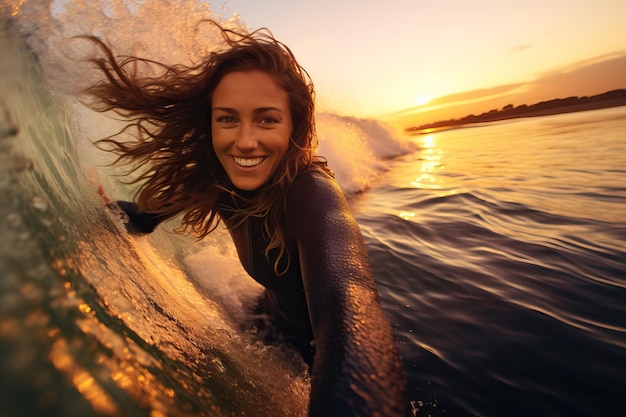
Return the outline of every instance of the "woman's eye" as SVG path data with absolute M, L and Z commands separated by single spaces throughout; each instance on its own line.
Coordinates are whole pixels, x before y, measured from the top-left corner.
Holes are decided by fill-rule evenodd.
M 231 123 L 235 123 L 235 119 L 233 117 L 229 116 L 220 116 L 216 118 L 216 121 L 219 123 L 227 123 L 227 124 Z
M 269 117 L 263 117 L 260 121 L 260 123 L 265 124 L 269 124 L 278 123 L 278 121 L 276 118 L 267 116 Z

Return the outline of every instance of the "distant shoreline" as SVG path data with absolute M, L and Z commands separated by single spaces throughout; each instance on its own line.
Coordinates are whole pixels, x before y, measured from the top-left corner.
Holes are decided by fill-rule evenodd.
M 589 97 L 572 97 L 561 99 L 555 99 L 538 103 L 531 105 L 522 105 L 515 107 L 511 105 L 506 106 L 499 110 L 495 109 L 478 115 L 469 115 L 459 119 L 453 119 L 426 124 L 419 126 L 407 128 L 406 131 L 411 134 L 421 134 L 475 124 L 506 120 L 520 118 L 535 117 L 592 110 L 622 106 L 626 105 L 626 89 L 620 89 Z

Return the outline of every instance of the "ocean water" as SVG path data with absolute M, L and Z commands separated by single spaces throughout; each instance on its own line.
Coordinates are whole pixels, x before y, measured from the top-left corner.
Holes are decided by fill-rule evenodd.
M 390 161 L 388 174 L 377 185 L 360 196 L 356 205 L 357 216 L 368 242 L 372 262 L 388 313 L 394 323 L 410 380 L 411 397 L 419 415 L 544 416 L 596 416 L 623 415 L 626 360 L 626 106 L 610 109 L 503 122 L 412 137 L 421 149 Z
M 265 346 L 247 325 L 247 311 L 262 289 L 243 272 L 226 231 L 220 230 L 201 242 L 171 233 L 175 220 L 145 238 L 127 236 L 118 216 L 102 206 L 93 183 L 100 183 L 113 198 L 130 198 L 133 192 L 114 176 L 123 172 L 107 167 L 110 157 L 96 150 L 91 142 L 115 131 L 119 123 L 86 110 L 77 99 L 77 92 L 93 78 L 79 59 L 90 52 L 70 37 L 84 32 L 104 36 L 124 53 L 139 53 L 180 62 L 191 62 L 218 41 L 197 24 L 199 17 L 221 17 L 205 3 L 189 1 L 102 2 L 86 0 L 69 3 L 28 2 L 2 6 L 0 42 L 0 216 L 0 416 L 305 416 L 310 385 L 304 364 L 283 346 Z M 363 229 L 384 308 L 392 324 L 408 377 L 409 398 L 415 416 L 581 416 L 618 415 L 623 412 L 626 358 L 626 107 L 503 122 L 414 136 L 402 136 L 377 121 L 319 113 L 320 152 L 329 159 Z M 166 24 L 171 30 L 166 37 L 160 29 Z M 236 18 L 228 24 L 244 25 Z

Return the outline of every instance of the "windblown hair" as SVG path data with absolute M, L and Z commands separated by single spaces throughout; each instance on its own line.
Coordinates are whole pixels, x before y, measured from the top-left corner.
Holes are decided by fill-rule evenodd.
M 136 197 L 140 211 L 155 213 L 167 218 L 183 213 L 181 225 L 176 232 L 191 233 L 201 239 L 214 230 L 222 219 L 229 228 L 237 227 L 251 217 L 263 217 L 270 242 L 265 255 L 272 249 L 280 250 L 273 268 L 278 275 L 278 263 L 285 254 L 289 258 L 285 244 L 285 208 L 287 191 L 299 172 L 312 169 L 332 175 L 324 159 L 315 155 L 317 144 L 314 116 L 314 89 L 309 76 L 297 62 L 289 48 L 275 39 L 269 31 L 263 29 L 250 33 L 240 33 L 224 28 L 212 21 L 220 29 L 227 48 L 211 54 L 197 66 L 169 65 L 137 57 L 116 57 L 109 46 L 96 37 L 87 37 L 104 54 L 91 60 L 104 75 L 105 79 L 85 90 L 91 99 L 87 105 L 100 112 L 113 111 L 130 122 L 120 132 L 97 142 L 98 146 L 118 155 L 115 163 L 128 164 L 138 175 L 130 182 L 140 184 Z M 214 91 L 224 76 L 230 73 L 260 71 L 269 75 L 288 93 L 293 129 L 288 150 L 267 183 L 256 193 L 242 193 L 233 186 L 213 149 L 211 131 L 211 102 Z M 138 73 L 139 68 L 150 68 L 157 76 L 145 76 Z M 118 138 L 129 133 L 135 138 L 130 142 Z

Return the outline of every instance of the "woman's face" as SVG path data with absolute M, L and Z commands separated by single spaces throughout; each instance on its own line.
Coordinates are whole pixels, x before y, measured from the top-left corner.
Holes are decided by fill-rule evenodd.
M 211 123 L 213 147 L 218 158 L 234 186 L 242 190 L 257 190 L 271 177 L 288 148 L 293 127 L 289 104 L 288 94 L 268 74 L 258 71 L 251 72 L 233 72 L 225 75 L 214 91 L 211 106 Z

